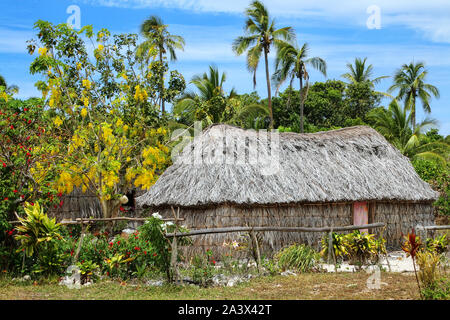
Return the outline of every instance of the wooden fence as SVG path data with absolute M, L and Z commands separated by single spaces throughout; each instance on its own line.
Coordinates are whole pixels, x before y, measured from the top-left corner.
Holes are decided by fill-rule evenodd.
M 171 240 L 171 272 L 176 282 L 178 281 L 179 275 L 177 265 L 178 248 L 177 243 L 177 238 L 206 234 L 242 232 L 248 232 L 252 239 L 252 243 L 256 252 L 257 258 L 257 267 L 259 272 L 261 272 L 261 257 L 259 245 L 255 233 L 256 232 L 276 231 L 281 232 L 328 232 L 328 263 L 334 262 L 336 271 L 336 266 L 337 262 L 334 254 L 333 245 L 332 233 L 340 231 L 349 231 L 373 228 L 378 228 L 385 227 L 385 223 L 381 223 L 381 222 L 357 226 L 343 226 L 335 227 L 331 226 L 327 227 L 279 227 L 275 226 L 261 227 L 229 227 L 205 229 L 192 230 L 188 232 L 177 232 L 179 227 L 177 222 L 181 220 L 179 217 L 179 207 L 176 213 L 172 206 L 173 219 L 175 226 L 175 231 L 172 233 L 166 233 L 166 238 Z

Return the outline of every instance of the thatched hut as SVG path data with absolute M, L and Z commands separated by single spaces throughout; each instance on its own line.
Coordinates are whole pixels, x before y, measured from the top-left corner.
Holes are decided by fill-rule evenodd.
M 258 132 L 220 124 L 209 127 L 185 146 L 183 150 L 150 190 L 136 199 L 137 205 L 157 211 L 164 217 L 172 217 L 171 207 L 180 208 L 180 216 L 185 219 L 184 224 L 191 229 L 237 226 L 301 226 L 306 227 L 341 226 L 364 223 L 387 222 L 387 229 L 383 231 L 389 247 L 398 245 L 402 233 L 406 233 L 418 224 L 425 225 L 433 224 L 434 218 L 432 203 L 438 195 L 427 183 L 420 179 L 408 159 L 386 141 L 384 137 L 370 127 L 360 126 L 310 134 Z M 261 235 L 264 250 L 271 252 L 293 242 L 303 242 L 317 247 L 323 234 L 311 233 L 266 232 Z M 208 248 L 220 252 L 224 240 L 236 239 L 236 234 L 209 234 L 193 237 L 196 252 Z

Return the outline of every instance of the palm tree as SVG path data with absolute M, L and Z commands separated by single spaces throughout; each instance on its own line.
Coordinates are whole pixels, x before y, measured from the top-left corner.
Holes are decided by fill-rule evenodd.
M 308 88 L 309 74 L 307 68 L 308 65 L 321 72 L 326 78 L 326 63 L 321 57 L 316 57 L 308 58 L 309 48 L 308 44 L 306 43 L 300 48 L 296 45 L 294 45 L 287 43 L 278 47 L 275 65 L 276 70 L 272 78 L 277 85 L 277 92 L 282 83 L 288 78 L 290 78 L 290 82 L 289 87 L 292 87 L 292 85 L 294 78 L 299 78 L 300 94 L 300 130 L 302 134 L 304 131 L 304 102 L 307 96 L 307 91 L 303 94 L 303 80 L 305 80 Z
M 367 82 L 370 86 L 373 89 L 382 79 L 389 78 L 389 76 L 382 76 L 372 79 L 373 71 L 373 67 L 372 63 L 366 66 L 367 56 L 363 59 L 359 58 L 355 58 L 354 63 L 355 64 L 347 63 L 347 68 L 349 71 L 340 76 L 346 79 L 351 83 L 357 84 L 358 83 Z M 393 98 L 390 94 L 383 92 L 373 91 L 377 94 Z
M 397 97 L 399 99 L 404 99 L 405 107 L 406 108 L 411 111 L 411 122 L 414 129 L 416 126 L 416 101 L 418 97 L 421 100 L 423 108 L 426 113 L 430 113 L 431 111 L 430 103 L 431 95 L 434 95 L 437 99 L 440 96 L 439 91 L 435 86 L 425 83 L 425 79 L 428 73 L 428 72 L 425 68 L 424 63 L 420 62 L 416 63 L 412 62 L 409 65 L 405 64 L 394 74 L 394 84 L 387 90 L 391 92 L 398 89 L 399 91 Z
M 271 89 L 269 73 L 268 56 L 272 45 L 280 46 L 287 41 L 291 41 L 296 38 L 292 27 L 287 27 L 276 29 L 274 20 L 270 18 L 267 8 L 259 1 L 256 0 L 251 2 L 250 6 L 246 9 L 245 13 L 247 17 L 244 28 L 245 32 L 245 36 L 240 36 L 233 41 L 232 47 L 234 52 L 239 56 L 247 50 L 247 67 L 249 71 L 253 73 L 253 80 L 254 88 L 256 85 L 256 72 L 262 53 L 264 53 L 266 77 L 268 97 L 268 105 L 270 120 L 270 128 L 273 128 L 273 117 L 272 108 Z
M 200 106 L 205 105 L 205 103 L 217 97 L 225 96 L 225 93 L 223 89 L 223 85 L 226 80 L 226 73 L 220 73 L 217 67 L 213 66 L 209 66 L 209 73 L 204 73 L 201 75 L 195 75 L 190 81 L 197 89 L 198 93 L 190 92 L 186 92 L 176 103 L 173 110 L 174 114 L 187 116 L 192 121 L 198 118 L 198 113 L 201 113 L 206 119 L 208 123 L 212 123 L 219 120 L 220 115 L 216 114 L 209 114 L 209 112 L 203 112 Z M 235 95 L 234 88 L 227 97 L 231 97 Z
M 427 118 L 412 128 L 411 121 L 412 112 L 408 112 L 406 106 L 402 109 L 395 98 L 390 104 L 388 109 L 383 109 L 383 112 L 373 112 L 368 116 L 374 123 L 377 130 L 404 155 L 412 159 L 419 158 L 431 159 L 439 162 L 446 163 L 449 155 L 450 145 L 444 141 L 438 141 L 427 143 L 422 143 L 422 138 L 426 129 L 436 124 L 436 120 Z
M 346 79 L 352 83 L 369 82 L 373 88 L 374 85 L 379 83 L 381 79 L 387 78 L 390 76 L 382 76 L 372 79 L 373 69 L 373 65 L 371 64 L 366 67 L 366 63 L 367 57 L 363 59 L 359 58 L 355 58 L 354 65 L 350 63 L 347 63 L 347 67 L 350 71 L 340 76 Z
M 0 87 L 4 87 L 5 92 L 12 94 L 17 94 L 19 91 L 19 87 L 16 85 L 8 85 L 5 79 L 1 74 L 0 76 Z
M 156 16 L 151 16 L 141 24 L 141 34 L 147 39 L 138 47 L 137 52 L 138 56 L 145 56 L 148 51 L 152 46 L 157 48 L 159 53 L 159 60 L 162 64 L 164 55 L 169 52 L 171 62 L 177 59 L 175 49 L 184 50 L 185 40 L 180 36 L 170 34 L 167 29 L 168 25 L 165 25 L 160 17 Z M 162 68 L 161 70 L 160 79 L 161 83 L 160 102 L 163 115 L 165 111 L 164 88 L 164 81 L 163 83 L 164 72 Z
M 226 79 L 226 72 L 220 73 L 217 67 L 213 66 L 209 66 L 209 72 L 194 76 L 190 81 L 197 89 L 198 93 L 190 92 L 185 93 L 177 102 L 174 107 L 173 111 L 176 116 L 181 116 L 185 118 L 190 122 L 200 119 L 205 120 L 207 124 L 224 122 L 250 128 L 255 125 L 255 119 L 267 116 L 267 110 L 264 106 L 255 103 L 247 105 L 244 105 L 237 101 L 237 93 L 233 88 L 228 94 L 224 91 L 223 86 Z M 226 110 L 227 108 L 233 110 Z

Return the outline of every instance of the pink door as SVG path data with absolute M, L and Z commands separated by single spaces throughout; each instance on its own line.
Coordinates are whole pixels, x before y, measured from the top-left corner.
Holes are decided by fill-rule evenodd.
M 356 202 L 354 203 L 353 214 L 353 225 L 363 225 L 368 224 L 368 206 L 367 202 Z M 359 231 L 368 233 L 368 229 L 362 229 Z

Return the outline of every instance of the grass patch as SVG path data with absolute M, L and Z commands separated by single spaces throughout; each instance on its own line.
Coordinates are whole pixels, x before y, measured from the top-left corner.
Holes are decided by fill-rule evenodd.
M 7 279 L 0 280 L 0 300 L 112 300 L 175 300 L 179 299 L 194 300 L 224 300 L 233 299 L 246 300 L 250 299 L 259 300 L 275 300 L 279 299 L 288 300 L 309 299 L 320 300 L 347 299 L 351 300 L 358 299 L 396 300 L 401 299 L 420 299 L 414 276 L 407 274 L 381 272 L 381 290 L 371 290 L 367 288 L 366 281 L 370 275 L 364 272 L 358 273 L 308 273 L 295 276 L 268 276 L 253 279 L 249 282 L 240 284 L 233 287 L 219 287 L 201 288 L 193 286 L 177 286 L 167 285 L 160 287 L 153 287 L 147 286 L 143 283 L 129 283 L 110 281 L 101 281 L 91 286 L 78 289 L 69 289 L 56 283 L 43 282 L 37 283 L 17 283 Z

